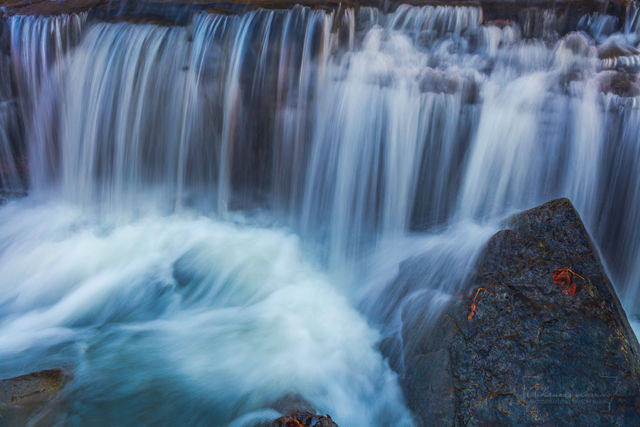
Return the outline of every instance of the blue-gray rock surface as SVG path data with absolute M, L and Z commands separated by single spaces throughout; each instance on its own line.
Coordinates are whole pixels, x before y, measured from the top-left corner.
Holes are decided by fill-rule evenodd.
M 514 216 L 507 221 L 508 229 L 499 232 L 492 237 L 480 255 L 466 295 L 454 301 L 439 314 L 436 321 L 425 320 L 427 301 L 415 300 L 404 309 L 402 334 L 404 362 L 403 385 L 408 402 L 421 425 L 543 424 L 548 425 L 640 425 L 640 352 L 638 343 L 591 240 L 577 212 L 567 199 L 559 199 Z M 553 271 L 570 268 L 576 287 L 575 295 L 566 295 L 553 279 Z M 471 305 L 477 292 L 476 311 L 471 317 Z

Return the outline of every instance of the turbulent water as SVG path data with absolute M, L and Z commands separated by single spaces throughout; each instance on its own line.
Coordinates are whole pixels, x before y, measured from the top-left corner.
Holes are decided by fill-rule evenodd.
M 477 253 L 508 213 L 560 197 L 569 197 L 576 205 L 599 246 L 629 315 L 640 314 L 640 111 L 638 8 L 632 3 L 624 23 L 611 16 L 588 15 L 578 21 L 576 31 L 563 34 L 563 20 L 548 11 L 509 25 L 483 25 L 481 9 L 464 7 L 401 7 L 389 15 L 365 8 L 332 13 L 298 7 L 285 11 L 253 11 L 238 16 L 198 13 L 186 27 L 97 21 L 88 14 L 50 17 L 13 16 L 8 18 L 6 55 L 0 63 L 0 183 L 10 201 L 0 208 L 0 371 L 2 377 L 58 365 L 74 372 L 68 407 L 57 416 L 60 424 L 245 424 L 278 416 L 271 403 L 286 394 L 297 393 L 344 426 L 411 425 L 396 376 L 375 346 L 383 336 L 395 333 L 403 301 L 420 293 L 431 292 L 434 310 L 460 291 Z M 420 280 L 395 280 L 401 262 L 414 256 L 421 260 Z

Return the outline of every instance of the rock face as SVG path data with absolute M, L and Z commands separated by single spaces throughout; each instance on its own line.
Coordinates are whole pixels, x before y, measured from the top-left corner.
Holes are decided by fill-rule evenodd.
M 409 404 L 421 425 L 444 424 L 484 425 L 490 423 L 504 424 L 595 425 L 640 425 L 640 348 L 617 297 L 578 214 L 567 199 L 559 199 L 512 217 L 507 223 L 508 228 L 494 235 L 479 258 L 468 295 L 450 305 L 433 321 L 423 321 L 425 301 L 416 300 L 405 309 L 403 317 L 404 389 Z M 568 295 L 553 281 L 554 271 L 561 269 L 576 285 L 575 295 Z
M 0 380 L 0 425 L 45 425 L 53 423 L 56 410 L 56 406 L 59 402 L 60 393 L 63 389 L 69 378 L 61 369 L 51 369 L 32 373 L 17 377 Z

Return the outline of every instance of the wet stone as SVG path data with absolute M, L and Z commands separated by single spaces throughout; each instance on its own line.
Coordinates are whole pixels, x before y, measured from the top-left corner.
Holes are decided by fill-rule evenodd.
M 68 374 L 60 369 L 52 369 L 35 372 L 12 378 L 0 380 L 0 425 L 21 425 L 38 422 L 45 425 L 53 421 L 57 412 L 57 406 L 60 402 L 61 392 L 70 378 Z
M 427 306 L 426 302 L 417 300 L 404 309 L 413 316 L 406 316 L 403 326 L 404 366 L 402 385 L 410 407 L 418 417 L 419 425 L 430 425 L 434 417 L 448 424 L 480 425 L 491 424 L 620 425 L 640 425 L 640 347 L 579 215 L 567 199 L 559 199 L 512 217 L 505 223 L 508 228 L 492 236 L 479 258 L 466 294 L 456 297 L 428 327 L 413 320 L 422 317 L 414 314 Z M 565 295 L 553 279 L 553 271 L 569 268 L 577 286 L 575 295 Z M 477 292 L 476 312 L 470 316 L 472 301 Z

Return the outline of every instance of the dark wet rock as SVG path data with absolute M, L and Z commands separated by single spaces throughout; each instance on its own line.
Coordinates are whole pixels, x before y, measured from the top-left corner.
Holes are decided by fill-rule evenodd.
M 467 294 L 456 298 L 433 319 L 424 309 L 429 303 L 416 297 L 403 310 L 404 373 L 402 383 L 409 405 L 417 416 L 421 425 L 444 424 L 484 425 L 488 424 L 511 425 L 640 425 L 640 348 L 618 299 L 578 214 L 567 199 L 559 199 L 517 215 L 507 221 L 507 229 L 499 232 L 491 238 L 479 258 Z M 567 267 L 585 279 L 573 275 L 577 288 L 575 296 L 563 295 L 559 285 L 553 283 L 553 271 Z M 471 306 L 475 293 L 477 310 L 470 320 Z
M 607 72 L 603 72 L 599 78 L 600 90 L 605 93 L 611 93 L 621 97 L 635 97 L 640 96 L 640 85 L 639 85 L 635 74 L 631 73 L 609 71 Z
M 272 403 L 270 407 L 275 410 L 284 415 L 271 422 L 259 425 L 262 427 L 298 427 L 302 426 L 317 427 L 337 427 L 337 424 L 331 419 L 330 415 L 323 416 L 318 414 L 316 409 L 312 404 L 299 394 L 293 393 L 288 393 L 283 396 Z
M 614 58 L 624 56 L 631 56 L 640 54 L 639 50 L 631 46 L 624 44 L 608 41 L 597 47 L 598 57 L 602 59 L 610 58 Z
M 28 424 L 45 425 L 50 424 L 55 418 L 55 407 L 60 401 L 61 393 L 70 376 L 60 369 L 53 369 L 40 371 L 12 378 L 0 380 L 0 425 L 24 425 Z
M 338 425 L 333 421 L 329 415 L 322 416 L 311 412 L 300 410 L 290 412 L 286 415 L 275 420 L 271 423 L 270 427 L 298 427 L 302 426 L 309 427 L 338 427 Z
M 387 360 L 390 368 L 396 372 L 402 372 L 404 369 L 403 365 L 402 344 L 400 338 L 394 335 L 394 336 L 387 337 L 381 340 L 378 346 L 379 351 Z
M 412 407 L 416 416 L 425 423 L 429 423 L 433 425 L 453 425 L 455 418 L 456 404 L 455 385 L 450 354 L 446 348 L 416 355 L 408 366 L 405 373 L 404 388 L 412 391 L 414 396 L 438 396 L 434 399 L 425 399 Z

